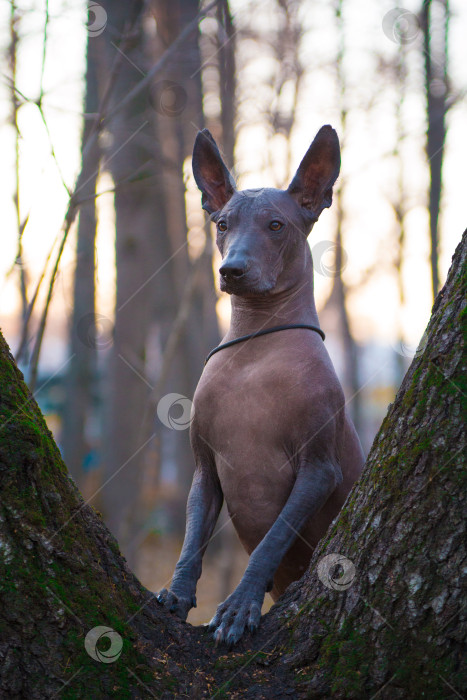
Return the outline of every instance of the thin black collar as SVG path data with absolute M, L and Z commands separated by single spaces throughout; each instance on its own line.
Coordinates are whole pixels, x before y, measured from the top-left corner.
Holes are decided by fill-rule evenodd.
M 323 341 L 325 340 L 325 334 L 319 327 L 305 324 L 293 324 L 289 325 L 285 325 L 277 326 L 258 331 L 235 339 L 222 344 L 210 351 L 205 360 L 205 365 L 212 356 L 219 351 L 225 348 L 250 339 L 253 338 L 275 332 L 295 328 L 312 330 L 317 333 L 322 337 Z

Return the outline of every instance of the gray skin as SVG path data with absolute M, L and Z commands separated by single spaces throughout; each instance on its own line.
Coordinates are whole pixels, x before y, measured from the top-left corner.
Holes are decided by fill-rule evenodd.
M 269 590 L 274 601 L 306 570 L 314 549 L 339 511 L 363 466 L 364 458 L 357 434 L 346 411 L 343 392 L 321 336 L 310 330 L 290 329 L 245 341 L 218 352 L 207 362 L 195 393 L 191 438 L 196 467 L 188 502 L 185 540 L 169 591 L 163 588 L 156 599 L 183 620 L 196 604 L 196 586 L 202 570 L 202 558 L 225 498 L 229 513 L 242 544 L 251 557 L 238 587 L 218 608 L 210 624 L 217 642 L 236 643 L 247 628 L 253 632 L 259 624 L 265 593 Z M 232 296 L 231 326 L 223 342 L 273 326 L 297 323 L 319 325 L 313 294 L 313 264 L 307 237 L 323 208 L 331 206 L 332 188 L 340 170 L 340 149 L 336 132 L 329 125 L 320 128 L 287 191 L 271 189 L 236 191 L 212 137 L 206 129 L 198 134 L 194 148 L 193 169 L 204 207 L 217 224 L 217 244 L 222 255 L 221 288 Z

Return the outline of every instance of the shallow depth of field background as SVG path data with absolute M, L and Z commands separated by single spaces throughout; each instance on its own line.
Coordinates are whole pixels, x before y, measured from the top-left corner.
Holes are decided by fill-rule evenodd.
M 315 292 L 321 325 L 366 453 L 422 337 L 433 302 L 434 286 L 442 287 L 455 248 L 465 227 L 465 42 L 467 7 L 459 0 L 408 1 L 403 9 L 384 1 L 342 0 L 219 0 L 205 16 L 195 0 L 85 2 L 18 0 L 0 6 L 0 39 L 3 61 L 0 88 L 0 204 L 2 213 L 0 308 L 1 328 L 42 409 L 69 468 L 85 499 L 102 513 L 142 582 L 154 591 L 169 583 L 183 539 L 185 504 L 193 470 L 188 434 L 191 400 L 207 351 L 219 342 L 229 323 L 230 299 L 218 291 L 219 259 L 191 172 L 191 151 L 198 128 L 210 128 L 240 188 L 268 186 L 286 187 L 318 128 L 328 122 L 338 130 L 342 147 L 342 167 L 331 210 L 325 210 L 309 239 L 315 266 Z M 191 622 L 205 622 L 240 578 L 247 561 L 224 512 L 208 550 Z M 138 92 L 137 87 L 161 60 L 163 65 Z M 172 43 L 191 22 L 193 29 L 178 46 Z

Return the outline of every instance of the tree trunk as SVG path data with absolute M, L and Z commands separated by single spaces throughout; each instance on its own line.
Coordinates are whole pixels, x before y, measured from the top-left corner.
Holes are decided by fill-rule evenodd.
M 234 168 L 236 106 L 236 81 L 235 58 L 236 42 L 235 31 L 228 1 L 224 0 L 217 8 L 218 21 L 222 24 L 225 34 L 221 34 L 218 39 L 219 46 L 217 50 L 219 81 L 219 90 L 221 105 L 221 112 L 220 116 L 222 153 L 228 168 Z M 219 533 L 214 543 L 217 548 L 217 554 L 220 572 L 218 594 L 221 601 L 226 599 L 234 589 L 235 556 L 238 540 L 225 503 L 219 518 Z M 206 226 L 206 234 L 211 235 L 209 222 Z
M 448 72 L 447 67 L 448 47 L 449 7 L 448 0 L 423 0 L 421 16 L 424 39 L 423 47 L 427 129 L 426 150 L 430 172 L 429 200 L 430 256 L 433 297 L 438 293 L 439 285 L 438 259 L 439 255 L 439 215 L 442 190 L 442 172 L 446 131 L 445 117 L 447 112 L 448 82 Z
M 183 295 L 191 267 L 188 253 L 184 179 L 183 164 L 192 146 L 198 125 L 202 128 L 201 86 L 199 72 L 199 55 L 197 45 L 197 32 L 193 32 L 187 40 L 183 50 L 177 52 L 164 73 L 163 80 L 157 80 L 151 89 L 155 112 L 156 137 L 159 141 L 164 161 L 171 164 L 164 172 L 164 199 L 167 213 L 165 234 L 169 251 L 166 262 L 173 281 L 173 321 Z M 190 446 L 188 430 L 174 431 L 161 425 L 156 425 L 162 449 L 176 469 L 176 482 L 179 493 L 171 526 L 182 536 L 184 528 L 184 505 L 192 480 L 194 465 Z M 200 362 L 202 355 L 196 351 L 196 339 L 199 335 L 199 327 L 192 333 L 186 334 L 186 327 L 191 324 L 192 310 L 185 324 L 180 343 L 175 351 L 164 393 L 175 392 L 192 400 L 196 382 L 192 372 L 193 358 Z M 168 3 L 159 1 L 151 3 L 157 25 L 157 35 L 153 47 L 160 56 L 198 12 L 198 2 L 178 0 Z M 171 328 L 166 326 L 161 332 L 164 347 Z M 156 317 L 156 322 L 160 325 L 160 318 Z
M 197 130 L 204 128 L 202 70 L 198 40 L 200 32 L 196 31 L 188 37 L 182 50 L 177 52 L 164 73 L 164 79 L 156 81 L 152 87 L 152 99 L 155 109 L 156 132 L 165 163 L 171 164 L 164 172 L 164 200 L 167 212 L 165 233 L 170 253 L 165 262 L 172 277 L 174 291 L 172 297 L 175 307 L 171 320 L 174 320 L 194 268 L 188 252 L 184 165 L 187 158 L 191 155 Z M 197 283 L 190 301 L 190 311 L 183 325 L 180 341 L 175 351 L 170 372 L 164 386 L 164 393 L 175 392 L 192 399 L 208 351 L 219 342 L 212 268 L 212 247 L 209 240 L 198 264 Z M 171 525 L 179 535 L 183 536 L 185 521 L 185 503 L 192 481 L 194 466 L 188 431 L 176 431 L 157 425 L 161 445 L 170 462 L 176 465 L 177 495 Z M 199 3 L 192 0 L 175 0 L 170 3 L 154 0 L 151 5 L 157 25 L 157 35 L 152 48 L 160 56 L 199 12 Z M 161 334 L 164 348 L 170 329 L 166 325 Z M 156 314 L 156 322 L 159 326 L 162 320 Z
M 73 305 L 69 333 L 70 362 L 68 366 L 61 442 L 64 458 L 70 472 L 78 485 L 82 487 L 83 463 L 89 447 L 86 443 L 86 421 L 93 409 L 93 395 L 96 385 L 97 354 L 96 347 L 95 286 L 95 247 L 97 222 L 95 193 L 99 169 L 100 153 L 99 142 L 95 140 L 83 174 L 85 182 L 79 196 L 83 201 L 79 213 L 79 222 L 77 235 L 76 264 L 74 276 Z M 97 113 L 99 100 L 97 71 L 98 51 L 102 49 L 101 40 L 97 37 L 88 37 L 86 81 L 85 118 L 82 141 L 82 149 L 87 142 L 93 126 L 91 115 Z
M 334 277 L 332 289 L 326 304 L 330 309 L 334 306 L 337 312 L 339 339 L 343 362 L 343 385 L 351 417 L 358 434 L 362 435 L 363 429 L 361 399 L 358 346 L 353 336 L 347 306 L 348 290 L 343 278 L 343 270 L 345 266 L 345 250 L 343 244 L 343 233 L 345 218 L 345 209 L 344 202 L 347 182 L 345 174 L 341 173 L 335 192 L 334 203 L 336 214 L 336 224 L 334 270 Z M 341 150 L 345 152 L 347 140 L 347 117 L 348 113 L 347 104 L 347 95 L 348 89 L 344 67 L 345 48 L 346 40 L 343 16 L 343 1 L 339 0 L 335 9 L 335 15 L 339 39 L 335 65 L 340 119 L 340 136 Z
M 401 351 L 395 353 L 395 385 L 400 386 L 406 367 L 406 358 L 403 352 L 404 342 L 404 332 L 402 322 L 402 316 L 405 304 L 404 280 L 403 269 L 406 252 L 406 217 L 408 210 L 408 200 L 405 173 L 405 161 L 403 153 L 406 126 L 403 112 L 407 90 L 407 69 L 406 46 L 403 42 L 398 45 L 398 55 L 395 70 L 398 89 L 395 102 L 396 140 L 395 154 L 397 159 L 397 191 L 396 200 L 392 203 L 396 224 L 396 251 L 394 264 L 396 275 L 399 303 L 398 332 L 398 345 Z
M 461 598 L 461 570 L 465 559 L 462 494 L 466 479 L 460 467 L 464 434 L 460 405 L 465 372 L 462 339 L 462 324 L 466 293 L 467 231 L 455 254 L 446 285 L 436 299 L 424 346 L 415 358 L 374 443 L 364 471 L 339 516 L 321 542 L 304 577 L 292 586 L 264 619 L 257 636 L 245 638 L 234 652 L 215 647 L 207 631 L 180 622 L 158 607 L 126 567 L 116 543 L 94 510 L 82 502 L 40 413 L 0 335 L 0 661 L 0 687 L 4 697 L 15 698 L 108 698 L 189 697 L 296 698 L 457 698 L 465 684 L 461 666 L 466 614 Z M 94 643 L 99 631 L 86 637 L 97 625 L 111 628 L 113 645 Z M 334 553 L 346 558 L 327 566 L 324 557 Z
M 143 526 L 140 498 L 143 474 L 145 448 L 150 444 L 152 426 L 143 425 L 143 417 L 150 387 L 145 375 L 147 340 L 153 314 L 154 300 L 159 299 L 168 306 L 172 297 L 171 280 L 163 265 L 171 255 L 165 246 L 165 210 L 162 186 L 161 157 L 153 132 L 153 111 L 150 105 L 148 89 L 143 91 L 108 123 L 113 140 L 106 154 L 107 162 L 115 183 L 116 239 L 116 277 L 117 283 L 114 340 L 110 355 L 104 459 L 105 481 L 102 492 L 106 521 L 127 555 L 132 556 L 131 544 Z M 147 71 L 147 63 L 143 51 L 143 18 L 141 14 L 134 18 L 134 12 L 141 9 L 140 4 L 117 0 L 104 3 L 109 21 L 105 34 L 109 67 L 118 55 L 117 49 L 125 54 L 113 92 L 113 98 L 117 104 L 137 85 Z

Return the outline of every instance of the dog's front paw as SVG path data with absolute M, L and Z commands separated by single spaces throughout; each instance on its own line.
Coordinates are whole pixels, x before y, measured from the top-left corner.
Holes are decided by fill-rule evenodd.
M 261 609 L 264 598 L 264 593 L 253 592 L 237 588 L 218 608 L 215 615 L 209 624 L 209 629 L 214 630 L 214 637 L 217 642 L 224 642 L 231 646 L 238 642 L 242 636 L 246 628 L 251 632 L 255 632 L 258 627 L 261 616 Z
M 188 613 L 191 608 L 196 607 L 196 596 L 194 595 L 186 597 L 176 594 L 174 591 L 163 588 L 155 597 L 158 602 L 180 618 L 185 621 L 187 617 Z

